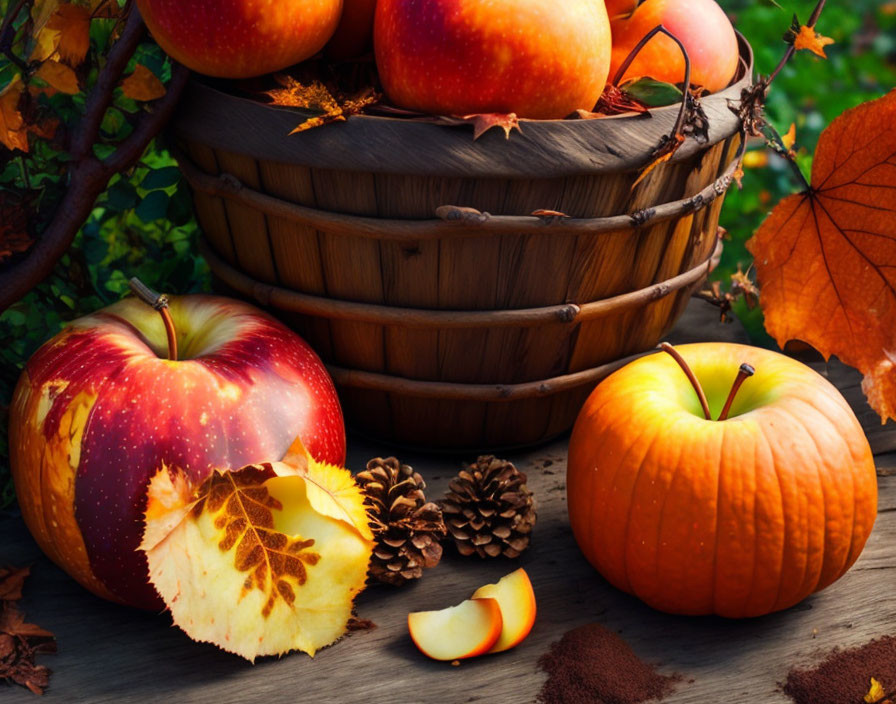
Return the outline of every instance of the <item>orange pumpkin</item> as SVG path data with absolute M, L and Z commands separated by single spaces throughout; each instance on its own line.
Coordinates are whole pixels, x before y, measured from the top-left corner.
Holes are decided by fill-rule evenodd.
M 567 482 L 569 515 L 574 535 L 585 556 L 610 583 L 660 610 L 680 614 L 715 614 L 735 618 L 756 616 L 787 608 L 839 579 L 859 557 L 876 518 L 877 484 L 872 454 L 859 422 L 841 395 L 827 380 L 797 361 L 772 351 L 738 345 L 705 343 L 677 348 L 706 391 L 711 418 L 718 418 L 740 363 L 751 364 L 757 372 L 742 385 L 726 421 L 706 420 L 693 386 L 672 357 L 661 353 L 639 359 L 608 377 L 589 397 L 576 422 L 570 442 Z

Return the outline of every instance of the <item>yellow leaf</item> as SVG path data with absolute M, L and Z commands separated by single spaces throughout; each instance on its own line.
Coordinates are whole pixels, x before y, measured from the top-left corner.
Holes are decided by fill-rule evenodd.
M 364 539 L 372 541 L 373 535 L 368 523 L 367 511 L 364 506 L 364 496 L 349 472 L 343 468 L 316 461 L 304 447 L 300 439 L 296 439 L 280 463 L 273 463 L 272 468 L 278 476 L 285 476 L 293 473 L 304 478 L 307 483 L 306 491 L 309 501 L 316 511 L 332 518 L 343 521 L 355 528 Z
M 864 697 L 864 701 L 868 704 L 875 704 L 883 699 L 887 695 L 881 683 L 873 677 L 870 680 L 870 688 L 868 692 Z
M 341 637 L 346 629 L 355 596 L 363 589 L 373 545 L 344 516 L 364 511 L 362 494 L 347 470 L 330 466 L 322 470 L 313 461 L 304 466 L 282 462 L 251 465 L 235 471 L 217 470 L 193 492 L 183 473 L 163 467 L 150 482 L 142 549 L 147 555 L 151 581 L 171 611 L 174 622 L 195 640 L 210 642 L 253 661 L 258 656 L 281 654 L 296 649 L 312 654 Z M 344 501 L 357 504 L 333 517 L 334 505 Z
M 10 150 L 18 149 L 24 152 L 29 150 L 26 126 L 19 110 L 19 104 L 24 86 L 18 73 L 0 93 L 0 141 Z
M 57 55 L 57 49 L 60 38 L 60 31 L 47 28 L 46 25 L 41 31 L 36 33 L 36 42 L 29 58 L 30 62 L 43 62 Z
M 138 64 L 132 74 L 123 80 L 121 86 L 125 96 L 138 101 L 149 101 L 158 99 L 165 95 L 166 91 L 165 87 L 155 74 L 142 64 Z
M 91 15 L 87 8 L 72 4 L 64 4 L 59 7 L 47 23 L 45 31 L 58 31 L 57 51 L 60 59 L 72 66 L 78 66 L 84 59 L 88 51 L 90 44 L 89 32 Z
M 796 130 L 795 123 L 792 123 L 787 133 L 781 136 L 782 143 L 788 151 L 793 149 L 796 139 Z
M 60 92 L 72 95 L 76 94 L 80 92 L 77 76 L 72 68 L 55 60 L 48 60 L 41 65 L 35 75 Z
M 794 48 L 797 50 L 808 50 L 822 58 L 827 58 L 823 47 L 834 43 L 833 39 L 818 34 L 813 28 L 802 25 L 795 37 L 794 42 Z

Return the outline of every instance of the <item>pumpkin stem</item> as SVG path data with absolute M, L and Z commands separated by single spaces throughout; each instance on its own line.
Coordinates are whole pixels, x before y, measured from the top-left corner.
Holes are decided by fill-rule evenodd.
M 723 421 L 727 419 L 732 404 L 741 386 L 745 380 L 755 374 L 755 369 L 750 365 L 745 363 L 740 366 L 737 376 L 734 381 L 725 404 L 722 410 L 718 420 Z
M 710 411 L 707 399 L 700 383 L 689 366 L 680 354 L 672 345 L 667 342 L 663 342 L 657 347 L 669 354 L 678 364 L 683 370 L 694 389 L 697 395 L 703 410 L 704 414 L 706 420 L 712 420 Z
M 145 303 L 151 306 L 160 313 L 166 330 L 168 346 L 168 359 L 174 361 L 178 360 L 178 350 L 175 326 L 169 310 L 169 302 L 167 296 L 159 293 L 150 288 L 137 278 L 133 277 L 129 280 L 129 285 L 134 294 Z

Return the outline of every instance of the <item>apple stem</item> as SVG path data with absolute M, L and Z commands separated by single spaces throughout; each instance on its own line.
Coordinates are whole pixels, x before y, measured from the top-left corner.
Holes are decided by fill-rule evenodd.
M 704 414 L 706 420 L 712 420 L 707 398 L 698 380 L 687 363 L 676 349 L 672 345 L 667 342 L 663 342 L 657 347 L 672 356 L 684 372 L 694 389 L 697 395 L 703 410 Z
M 141 300 L 152 307 L 160 313 L 166 330 L 168 346 L 168 359 L 172 361 L 178 361 L 178 350 L 175 326 L 169 308 L 169 302 L 168 297 L 153 290 L 137 278 L 133 277 L 129 280 L 129 285 L 133 293 Z
M 755 369 L 750 365 L 745 363 L 740 366 L 737 377 L 735 379 L 725 404 L 718 419 L 720 421 L 727 420 L 730 409 L 741 386 L 745 380 L 755 374 Z

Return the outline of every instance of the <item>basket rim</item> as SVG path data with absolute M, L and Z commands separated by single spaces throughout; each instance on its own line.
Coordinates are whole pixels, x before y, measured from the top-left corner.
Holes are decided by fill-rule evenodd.
M 522 120 L 522 129 L 506 140 L 500 130 L 491 130 L 474 142 L 468 126 L 451 126 L 376 115 L 351 116 L 348 120 L 288 136 L 297 123 L 296 110 L 267 104 L 224 92 L 193 77 L 168 128 L 177 140 L 253 157 L 258 160 L 326 169 L 415 176 L 495 178 L 549 178 L 634 171 L 643 167 L 661 138 L 672 130 L 679 106 L 656 108 L 646 115 L 625 115 L 592 120 Z M 741 58 L 740 75 L 728 88 L 700 99 L 709 123 L 709 140 L 703 143 L 689 136 L 670 161 L 684 160 L 735 134 L 743 125 L 735 112 L 744 91 L 752 85 L 753 51 L 746 39 L 737 32 Z

